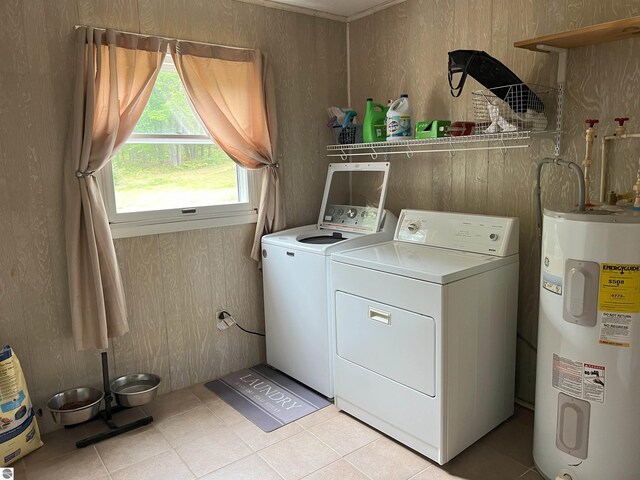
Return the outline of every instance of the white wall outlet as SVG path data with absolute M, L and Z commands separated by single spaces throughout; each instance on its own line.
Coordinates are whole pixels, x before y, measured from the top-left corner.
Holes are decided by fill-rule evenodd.
M 215 315 L 215 319 L 217 322 L 217 326 L 218 330 L 222 331 L 228 328 L 227 324 L 224 320 L 224 309 L 225 308 L 221 307 L 216 311 Z
M 220 331 L 224 330 L 236 323 L 232 316 L 222 308 L 216 312 L 216 319 L 218 320 L 217 327 Z

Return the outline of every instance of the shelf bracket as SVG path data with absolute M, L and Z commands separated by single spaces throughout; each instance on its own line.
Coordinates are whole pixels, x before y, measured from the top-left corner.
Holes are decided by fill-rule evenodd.
M 537 45 L 537 49 L 540 51 L 555 53 L 559 54 L 558 64 L 557 79 L 557 83 L 560 84 L 560 83 L 564 84 L 566 80 L 566 74 L 568 55 L 568 49 L 555 47 L 546 45 Z
M 371 159 L 374 160 L 376 160 L 378 156 L 378 154 L 375 149 L 376 148 L 372 147 Z
M 341 153 L 340 157 L 343 162 L 346 162 L 348 158 L 348 156 L 344 149 L 340 149 Z
M 504 139 L 501 139 L 500 141 L 502 146 L 500 149 L 501 152 L 503 156 L 505 156 L 507 152 L 507 147 L 505 143 Z
M 555 141 L 554 156 L 558 158 L 561 153 L 561 136 L 563 111 L 564 89 L 566 80 L 566 76 L 568 55 L 568 49 L 555 47 L 546 45 L 537 45 L 537 50 L 545 52 L 558 53 L 557 85 L 558 91 L 556 113 L 556 131 L 558 132 L 555 137 Z
M 412 158 L 414 156 L 414 152 L 411 149 L 409 145 L 407 148 L 407 151 L 405 152 L 408 158 Z

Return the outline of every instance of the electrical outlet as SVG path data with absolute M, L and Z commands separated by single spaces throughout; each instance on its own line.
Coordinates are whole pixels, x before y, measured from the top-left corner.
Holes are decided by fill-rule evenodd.
M 217 321 L 217 326 L 218 330 L 222 331 L 228 328 L 229 325 L 224 321 L 224 317 L 223 312 L 225 311 L 224 308 L 225 307 L 221 307 L 216 311 L 215 318 Z
M 236 323 L 229 313 L 224 310 L 225 309 L 221 309 L 216 312 L 216 317 L 218 320 L 217 327 L 221 332 Z

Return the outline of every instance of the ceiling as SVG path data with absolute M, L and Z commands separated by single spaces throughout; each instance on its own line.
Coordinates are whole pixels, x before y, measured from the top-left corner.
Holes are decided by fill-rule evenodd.
M 396 4 L 406 0 L 265 0 L 260 1 L 252 0 L 239 0 L 248 3 L 258 3 L 267 6 L 272 6 L 277 8 L 279 4 L 284 7 L 289 6 L 296 10 L 301 9 L 309 11 L 304 13 L 315 14 L 319 13 L 331 16 L 343 17 L 342 20 L 350 20 L 355 19 Z

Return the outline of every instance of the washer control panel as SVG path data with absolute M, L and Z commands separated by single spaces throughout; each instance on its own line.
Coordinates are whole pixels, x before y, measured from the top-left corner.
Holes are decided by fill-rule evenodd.
M 377 221 L 378 207 L 351 206 L 347 205 L 329 205 L 326 209 L 324 217 L 324 221 L 328 224 L 345 225 L 355 227 L 375 227 Z
M 477 253 L 482 253 L 500 256 L 507 256 L 518 252 L 518 219 L 514 218 L 443 212 L 438 212 L 414 210 L 402 210 L 394 238 L 397 241 L 407 242 Z

